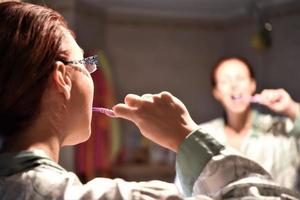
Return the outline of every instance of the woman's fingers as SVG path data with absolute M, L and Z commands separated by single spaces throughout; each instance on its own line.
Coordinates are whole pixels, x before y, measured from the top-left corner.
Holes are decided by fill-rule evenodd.
M 118 104 L 113 107 L 114 112 L 117 117 L 123 118 L 131 121 L 137 125 L 143 135 L 154 142 L 172 150 L 177 152 L 177 149 L 182 140 L 192 131 L 198 128 L 198 126 L 191 118 L 186 108 L 182 102 L 178 99 L 167 92 L 163 92 L 158 94 L 146 94 L 141 96 L 135 95 L 127 95 L 123 103 Z
M 129 94 L 125 97 L 125 101 L 124 99 L 125 104 L 131 107 L 136 107 L 140 106 L 141 98 L 140 96 L 133 94 Z
M 135 110 L 134 108 L 127 105 L 127 104 L 120 103 L 113 106 L 112 110 L 113 110 L 116 117 L 118 117 L 123 118 L 128 120 L 133 121 L 134 115 L 134 110 Z
M 135 121 L 136 112 L 140 112 L 141 108 L 146 106 L 144 105 L 150 102 L 153 102 L 153 95 L 149 94 L 147 94 L 140 96 L 133 94 L 128 94 L 125 98 L 124 103 L 122 103 L 118 104 L 113 107 L 114 112 L 118 118 L 119 117 L 136 122 Z
M 283 101 L 285 96 L 285 91 L 281 89 L 265 89 L 259 94 L 254 95 L 255 98 L 258 99 L 259 99 L 259 103 L 267 106 L 271 106 L 275 104 L 281 103 L 282 99 Z

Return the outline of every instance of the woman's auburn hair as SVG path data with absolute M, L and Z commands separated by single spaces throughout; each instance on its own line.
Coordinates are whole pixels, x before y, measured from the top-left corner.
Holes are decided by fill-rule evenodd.
M 21 2 L 5 2 L 0 4 L 0 134 L 4 138 L 21 131 L 30 125 L 37 115 L 40 109 L 41 99 L 46 88 L 49 76 L 52 72 L 55 61 L 66 58 L 66 52 L 62 52 L 61 45 L 65 30 L 69 30 L 66 23 L 61 15 L 52 9 L 37 5 Z

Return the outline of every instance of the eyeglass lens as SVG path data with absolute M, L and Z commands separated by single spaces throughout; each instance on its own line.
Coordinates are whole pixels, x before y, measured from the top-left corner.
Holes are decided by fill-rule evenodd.
M 84 58 L 86 70 L 87 69 L 89 72 L 90 73 L 96 72 L 98 63 L 97 56 L 92 56 L 90 57 L 89 57 L 85 59 Z

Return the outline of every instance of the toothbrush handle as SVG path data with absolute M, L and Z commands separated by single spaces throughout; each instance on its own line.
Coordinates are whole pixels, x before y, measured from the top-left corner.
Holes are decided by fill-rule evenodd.
M 110 117 L 114 117 L 112 118 L 116 117 L 113 111 L 113 110 L 107 108 L 99 107 L 94 107 L 93 106 L 92 111 L 97 112 L 99 112 L 104 114 Z

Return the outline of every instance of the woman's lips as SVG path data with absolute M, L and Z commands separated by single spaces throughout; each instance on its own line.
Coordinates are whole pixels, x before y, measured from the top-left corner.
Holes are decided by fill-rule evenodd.
M 239 101 L 244 99 L 242 95 L 232 95 L 231 98 L 231 100 L 235 101 Z

